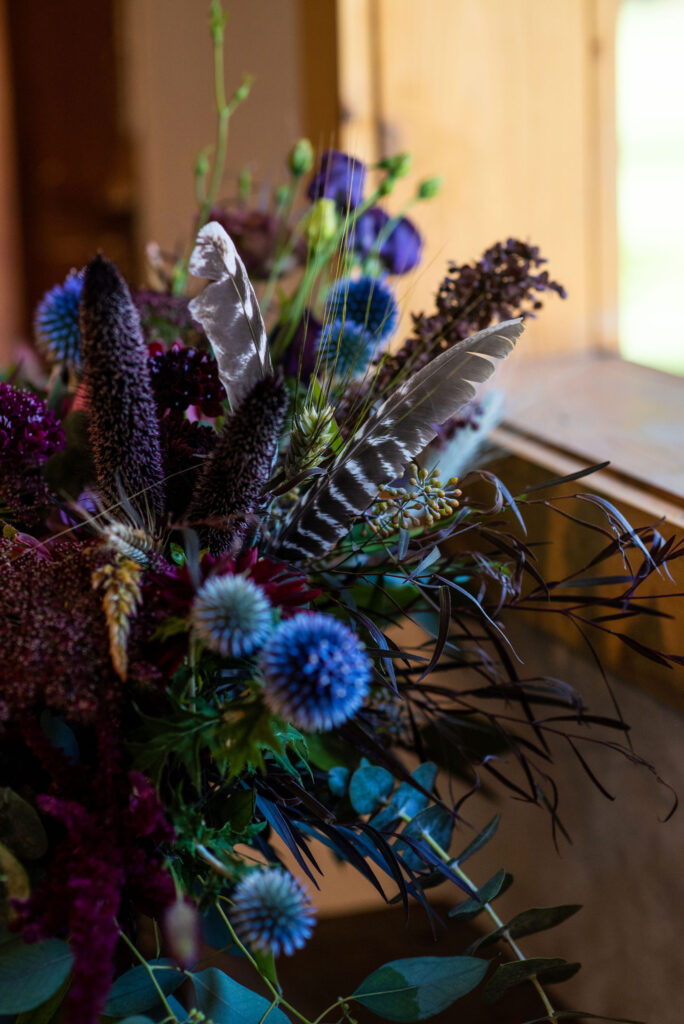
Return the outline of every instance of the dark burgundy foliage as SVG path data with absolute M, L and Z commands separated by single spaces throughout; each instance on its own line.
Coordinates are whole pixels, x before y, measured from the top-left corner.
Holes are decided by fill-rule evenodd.
M 42 399 L 28 391 L 20 390 L 5 382 L 0 382 L 0 506 L 7 506 L 20 523 L 27 527 L 36 526 L 41 520 L 43 509 L 50 497 L 50 491 L 40 469 L 51 455 L 63 449 L 66 443 L 63 429 L 56 416 Z
M 395 354 L 384 363 L 376 382 L 377 391 L 382 391 L 389 386 L 396 375 L 407 369 L 414 373 L 441 351 L 492 324 L 520 316 L 533 318 L 542 307 L 541 295 L 550 291 L 565 299 L 567 293 L 562 285 L 550 279 L 548 271 L 539 269 L 546 261 L 540 254 L 539 248 L 512 238 L 489 247 L 475 264 L 450 263 L 448 274 L 441 283 L 435 298 L 436 311 L 431 315 L 421 314 L 413 317 L 414 325 L 413 334 Z
M 167 512 L 173 520 L 179 520 L 187 509 L 195 483 L 208 455 L 214 450 L 218 436 L 213 427 L 170 416 L 160 420 L 160 434 L 165 482 Z
M 139 317 L 126 284 L 114 264 L 99 255 L 85 270 L 80 315 L 83 360 L 89 399 L 89 429 L 96 471 L 99 497 L 107 507 L 118 508 L 123 494 L 146 523 L 151 515 L 162 517 L 164 509 L 163 475 L 158 426 L 148 368 L 147 348 L 142 336 Z

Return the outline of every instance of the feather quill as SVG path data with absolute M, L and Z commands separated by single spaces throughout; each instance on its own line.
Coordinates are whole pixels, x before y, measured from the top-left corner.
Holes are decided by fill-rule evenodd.
M 272 369 L 266 331 L 254 290 L 250 282 L 244 265 L 233 242 L 222 226 L 216 222 L 209 222 L 199 232 L 189 265 L 190 274 L 209 279 L 209 283 L 189 305 L 190 314 L 201 324 L 211 343 L 217 362 L 219 376 L 233 411 L 258 381 L 272 374 Z
M 274 554 L 290 562 L 323 556 L 349 530 L 352 523 L 374 500 L 380 488 L 398 477 L 405 466 L 436 436 L 435 427 L 454 415 L 462 405 L 475 395 L 475 384 L 485 382 L 494 372 L 493 359 L 502 359 L 509 355 L 524 328 L 520 318 L 488 328 L 453 346 L 395 389 L 357 432 L 350 444 L 296 507 L 274 544 Z

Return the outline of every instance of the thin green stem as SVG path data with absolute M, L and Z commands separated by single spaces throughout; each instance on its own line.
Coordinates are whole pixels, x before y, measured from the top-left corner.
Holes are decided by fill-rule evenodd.
M 157 981 L 153 970 L 143 956 L 121 928 L 119 930 L 119 936 L 124 942 L 147 972 L 153 985 L 157 992 L 161 1002 L 171 1021 L 177 1022 L 177 1019 L 169 1003 L 163 990 Z
M 477 892 L 477 887 L 460 867 L 457 861 L 453 860 L 440 844 L 435 841 L 426 830 L 421 829 L 420 834 L 423 840 L 443 862 L 449 866 L 450 870 L 460 878 L 473 892 Z M 484 908 L 497 928 L 504 928 L 502 937 L 507 943 L 519 961 L 523 962 L 527 959 L 517 944 L 505 929 L 503 921 L 489 903 L 485 903 Z M 547 995 L 537 977 L 533 975 L 530 980 L 538 994 L 546 1012 L 548 1018 L 552 1021 L 556 1019 L 555 1011 Z M 411 817 L 403 811 L 400 816 L 405 823 L 411 822 Z

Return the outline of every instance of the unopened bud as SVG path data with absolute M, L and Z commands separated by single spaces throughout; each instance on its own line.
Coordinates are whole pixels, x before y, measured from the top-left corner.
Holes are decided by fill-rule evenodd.
M 336 234 L 338 227 L 338 216 L 334 199 L 321 198 L 315 201 L 312 205 L 307 218 L 306 229 L 307 238 L 310 245 L 314 246 L 322 242 L 330 241 Z
M 163 930 L 171 956 L 182 969 L 188 969 L 196 964 L 199 956 L 199 919 L 196 907 L 192 903 L 179 899 L 167 908 L 163 920 Z
M 418 190 L 418 198 L 422 200 L 434 198 L 441 190 L 443 186 L 443 179 L 440 175 L 435 177 L 423 180 L 419 185 Z
M 378 163 L 378 167 L 387 171 L 390 177 L 395 178 L 399 178 L 404 177 L 409 174 L 412 164 L 412 158 L 410 153 L 402 153 L 384 159 Z
M 302 138 L 297 141 L 290 153 L 288 160 L 288 164 L 291 171 L 294 176 L 299 177 L 307 173 L 312 169 L 314 160 L 314 151 L 311 143 L 307 138 Z

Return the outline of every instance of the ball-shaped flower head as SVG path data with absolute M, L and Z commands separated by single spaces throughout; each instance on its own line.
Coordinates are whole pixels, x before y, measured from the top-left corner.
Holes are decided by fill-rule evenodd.
M 282 867 L 252 871 L 240 881 L 233 895 L 232 921 L 239 937 L 263 953 L 273 952 L 276 957 L 281 952 L 290 955 L 305 944 L 312 932 L 315 921 L 313 908 L 303 884 Z
M 399 311 L 394 291 L 384 279 L 367 276 L 363 276 L 357 279 L 340 279 L 330 290 L 327 302 L 328 313 L 331 318 L 341 320 L 361 329 L 376 343 L 387 341 L 396 329 Z
M 322 154 L 319 169 L 312 179 L 307 193 L 309 198 L 313 200 L 324 198 L 332 199 L 341 209 L 354 209 L 362 202 L 366 173 L 366 168 L 364 163 L 342 152 L 335 150 L 329 150 Z
M 269 708 L 299 728 L 309 732 L 330 730 L 351 718 L 362 705 L 367 695 L 371 676 L 371 663 L 358 637 L 348 626 L 331 616 L 320 613 L 301 613 L 277 626 L 261 654 L 259 664 L 264 683 L 264 696 Z
M 79 368 L 80 360 L 81 337 L 79 325 L 79 308 L 83 284 L 82 274 L 72 270 L 63 284 L 55 286 L 44 295 L 37 307 L 34 318 L 34 328 L 37 344 L 41 352 L 50 363 Z
M 224 656 L 235 657 L 247 656 L 260 649 L 268 638 L 272 628 L 273 616 L 270 603 L 263 590 L 248 578 L 238 575 L 211 576 L 197 593 L 191 611 L 191 619 L 196 633 L 208 649 Z
M 374 354 L 375 348 L 372 337 L 366 333 L 362 327 L 352 321 L 345 321 L 341 319 L 335 319 L 322 328 L 318 344 L 318 350 L 328 372 L 340 377 L 362 375 Z

